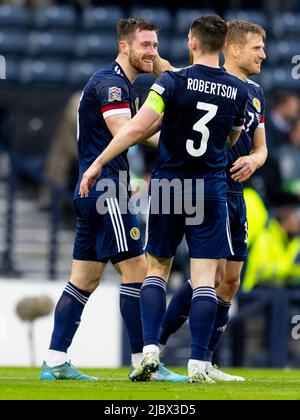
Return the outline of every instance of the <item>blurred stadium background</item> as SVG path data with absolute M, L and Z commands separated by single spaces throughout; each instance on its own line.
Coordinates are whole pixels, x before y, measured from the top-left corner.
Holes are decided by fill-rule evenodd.
M 186 35 L 191 21 L 202 13 L 217 12 L 227 20 L 242 18 L 261 25 L 267 30 L 266 59 L 261 75 L 253 79 L 262 84 L 267 98 L 267 130 L 270 153 L 267 165 L 255 175 L 248 186 L 250 249 L 250 257 L 244 273 L 244 282 L 233 309 L 231 322 L 217 357 L 222 366 L 300 367 L 300 343 L 297 325 L 300 321 L 300 227 L 299 216 L 300 194 L 300 0 L 226 0 L 220 4 L 213 0 L 185 1 L 182 8 L 169 7 L 165 1 L 131 1 L 107 2 L 87 0 L 62 1 L 32 0 L 0 1 L 0 78 L 0 259 L 0 365 L 19 365 L 40 364 L 46 352 L 52 326 L 52 314 L 36 321 L 34 327 L 28 330 L 15 313 L 16 304 L 24 297 L 46 295 L 55 302 L 69 277 L 74 229 L 74 215 L 72 211 L 72 191 L 77 175 L 76 148 L 76 110 L 81 89 L 94 71 L 113 60 L 118 52 L 114 25 L 120 17 L 139 16 L 155 21 L 161 29 L 159 37 L 159 53 L 177 66 L 185 66 L 188 62 Z M 118 311 L 118 277 L 108 268 L 103 284 L 93 295 L 70 354 L 79 366 L 116 367 L 128 363 L 128 345 Z M 165 361 L 173 365 L 185 365 L 190 341 L 187 325 L 170 341 Z M 134 178 L 149 177 L 156 154 L 138 145 L 129 152 Z M 184 242 L 178 253 L 168 290 L 171 295 L 181 282 L 188 277 L 187 253 Z M 134 85 L 143 98 L 153 79 L 151 75 L 142 75 Z M 103 313 L 112 313 L 109 321 L 103 319 Z

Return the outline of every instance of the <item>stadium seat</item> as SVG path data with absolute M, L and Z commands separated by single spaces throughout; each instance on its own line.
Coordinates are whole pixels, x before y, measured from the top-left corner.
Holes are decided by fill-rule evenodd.
M 0 27 L 1 29 L 5 28 L 14 27 L 22 28 L 28 26 L 30 23 L 30 15 L 28 11 L 25 7 L 6 4 L 2 4 L 0 7 Z
M 0 53 L 5 55 L 10 54 L 24 55 L 27 53 L 27 49 L 28 37 L 27 33 L 21 32 L 16 32 L 6 31 L 0 30 Z
M 160 34 L 159 37 L 159 41 L 158 50 L 161 57 L 170 58 L 171 58 L 170 53 L 171 55 L 171 47 L 173 39 L 167 36 L 165 36 L 162 34 Z
M 261 83 L 265 91 L 269 91 L 275 89 L 290 89 L 295 90 L 298 84 L 300 90 L 300 85 L 292 76 L 292 66 L 285 67 L 275 68 L 270 69 L 266 69 L 262 72 L 261 77 Z
M 281 38 L 282 36 L 289 35 L 300 35 L 300 13 L 277 13 L 274 15 L 272 27 L 273 29 L 273 35 L 278 38 Z
M 103 34 L 86 34 L 78 36 L 76 44 L 76 53 L 78 57 L 105 57 L 109 59 L 113 59 L 117 56 L 118 48 L 117 40 L 115 35 Z
M 133 7 L 130 12 L 130 16 L 135 17 L 143 18 L 144 19 L 150 21 L 154 23 L 164 32 L 169 31 L 172 27 L 172 17 L 168 9 L 164 8 L 155 8 L 137 7 Z
M 64 29 L 73 29 L 76 25 L 77 21 L 77 17 L 75 12 L 73 8 L 69 6 L 41 6 L 36 9 L 34 20 L 35 26 L 39 29 L 59 28 Z
M 49 32 L 33 32 L 29 34 L 28 50 L 30 55 L 39 55 L 43 56 L 52 55 L 73 55 L 75 42 L 74 37 L 70 34 L 64 34 Z
M 187 35 L 189 29 L 194 19 L 198 18 L 199 17 L 204 14 L 211 13 L 215 12 L 214 11 L 210 9 L 179 9 L 176 15 L 175 25 L 175 29 L 176 33 Z
M 68 69 L 65 63 L 61 61 L 53 60 L 27 60 L 22 61 L 20 70 L 21 74 L 21 81 L 24 83 L 63 83 L 67 82 L 69 78 Z
M 300 53 L 299 46 L 299 41 L 286 39 L 281 41 L 272 40 L 267 43 L 267 63 L 274 65 L 280 64 L 279 65 L 289 64 L 293 56 Z
M 95 61 L 85 61 L 79 60 L 81 61 L 73 61 L 70 63 L 69 70 L 69 79 L 70 83 L 77 86 L 79 85 L 81 86 L 87 83 L 92 74 L 98 70 L 104 67 L 108 64 L 107 62 Z
M 6 58 L 5 62 L 6 72 L 5 70 L 6 76 L 6 80 L 9 82 L 19 82 L 20 80 L 20 62 L 15 59 L 13 59 L 9 57 L 10 58 Z
M 172 40 L 170 52 L 171 52 L 171 59 L 172 64 L 176 65 L 180 64 L 180 66 L 187 66 L 189 63 L 189 54 L 187 42 L 187 38 L 185 37 L 181 37 L 179 38 L 175 38 Z
M 250 22 L 261 26 L 265 29 L 269 28 L 267 16 L 262 12 L 260 11 L 248 10 L 234 10 L 236 11 L 232 11 L 226 12 L 224 17 L 226 21 L 229 21 L 237 19 L 240 20 L 245 20 Z
M 122 10 L 118 7 L 109 6 L 105 7 L 86 8 L 83 12 L 82 19 L 82 27 L 86 30 L 90 31 L 105 30 L 110 30 L 115 33 L 117 21 L 122 18 L 123 14 Z

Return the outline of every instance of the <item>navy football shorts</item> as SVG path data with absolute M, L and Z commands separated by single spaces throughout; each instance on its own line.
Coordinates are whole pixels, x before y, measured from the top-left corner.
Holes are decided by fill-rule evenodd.
M 227 258 L 228 260 L 233 261 L 246 261 L 247 257 L 247 246 L 248 230 L 246 210 L 246 206 L 244 198 L 242 194 L 228 194 L 227 199 L 229 218 L 231 234 L 234 255 Z
M 121 214 L 118 202 L 116 198 L 110 198 L 106 200 L 107 210 L 106 214 L 99 214 L 96 207 L 97 197 L 79 198 L 74 200 L 75 211 L 77 216 L 76 233 L 73 254 L 75 260 L 104 262 L 105 263 L 110 260 L 113 264 L 141 255 L 144 253 L 140 230 L 136 215 L 129 214 Z
M 150 210 L 146 234 L 147 243 L 146 246 L 146 251 L 158 257 L 165 258 L 169 258 L 175 255 L 178 246 L 185 234 L 190 258 L 216 259 L 225 258 L 233 255 L 230 233 L 227 205 L 225 201 L 209 200 L 205 200 L 204 209 L 204 217 L 201 224 L 193 225 L 186 225 L 186 214 L 152 214 Z

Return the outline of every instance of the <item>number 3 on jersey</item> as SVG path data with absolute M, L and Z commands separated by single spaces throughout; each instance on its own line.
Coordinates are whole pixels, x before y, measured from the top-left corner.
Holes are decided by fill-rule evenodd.
M 206 124 L 214 118 L 218 110 L 218 106 L 217 105 L 201 102 L 197 102 L 197 109 L 205 111 L 209 111 L 194 124 L 193 129 L 194 130 L 201 133 L 202 135 L 200 146 L 199 148 L 194 148 L 194 141 L 189 139 L 187 140 L 186 145 L 187 152 L 194 157 L 199 157 L 203 155 L 206 151 L 209 138 L 210 132 Z

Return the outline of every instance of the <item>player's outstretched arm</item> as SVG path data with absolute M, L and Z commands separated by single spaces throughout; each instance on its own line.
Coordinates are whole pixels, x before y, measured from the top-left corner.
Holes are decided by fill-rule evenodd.
M 160 118 L 160 113 L 157 112 L 152 108 L 144 104 L 136 115 L 122 127 L 119 130 L 105 150 L 104 150 L 83 175 L 80 186 L 80 197 L 88 197 L 89 190 L 95 183 L 101 174 L 102 168 L 106 164 L 133 145 L 142 141 L 145 137 L 145 135 L 150 129 Z
M 268 153 L 266 141 L 265 128 L 257 128 L 254 133 L 253 142 L 253 148 L 251 152 L 248 156 L 243 156 L 237 159 L 230 170 L 233 174 L 232 179 L 237 182 L 245 182 L 251 177 L 254 172 L 264 164 L 267 158 Z
M 158 146 L 159 141 L 161 124 L 162 124 L 163 114 L 161 114 L 160 117 L 153 125 L 145 134 L 145 138 L 141 140 L 141 143 L 148 146 L 153 148 L 157 148 Z

